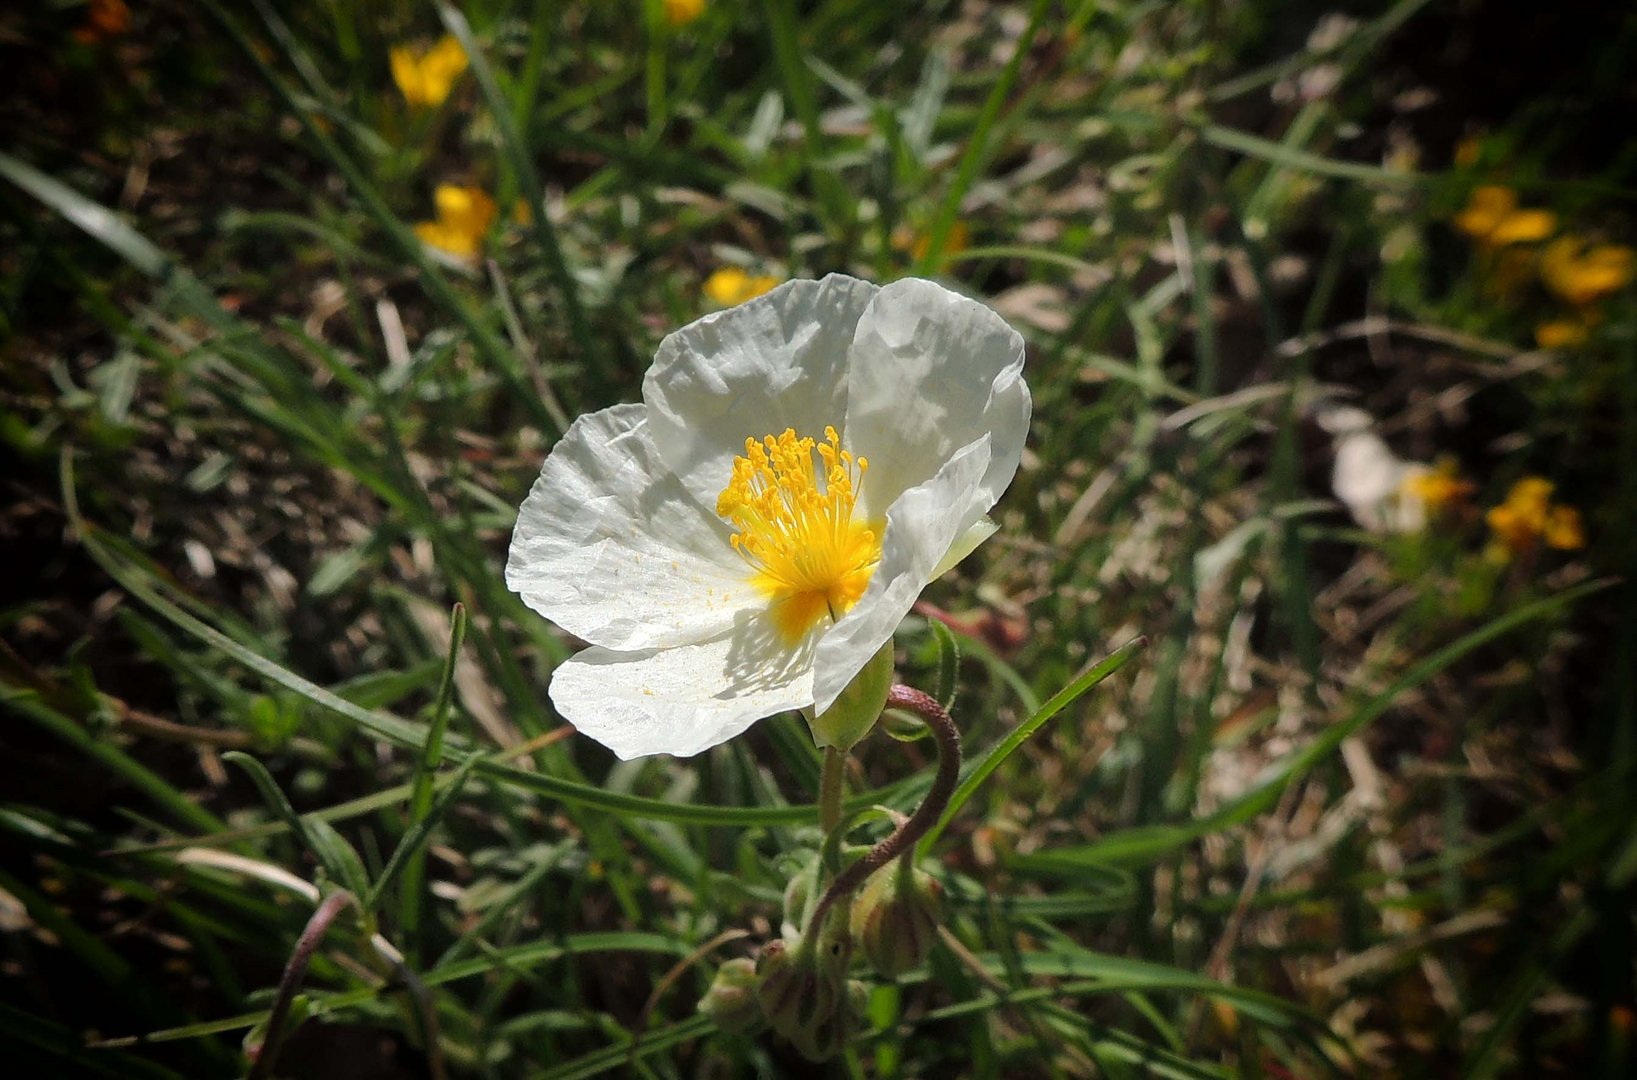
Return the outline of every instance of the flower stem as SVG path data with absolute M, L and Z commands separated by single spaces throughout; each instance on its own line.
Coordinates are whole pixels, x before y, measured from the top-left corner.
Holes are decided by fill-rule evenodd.
M 927 795 L 915 812 L 892 833 L 837 876 L 823 895 L 808 922 L 809 927 L 819 927 L 831 907 L 861 886 L 871 873 L 912 848 L 941 816 L 956 786 L 961 760 L 961 743 L 958 731 L 949 715 L 935 699 L 921 691 L 902 685 L 893 685 L 888 694 L 886 707 L 912 712 L 926 722 L 938 746 L 939 758 L 937 771 Z
M 845 780 L 845 765 L 847 753 L 832 746 L 825 748 L 820 780 L 819 804 L 821 829 L 827 837 L 841 822 Z

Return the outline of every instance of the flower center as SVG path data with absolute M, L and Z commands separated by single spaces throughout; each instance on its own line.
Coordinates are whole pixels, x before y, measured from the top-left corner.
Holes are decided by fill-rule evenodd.
M 754 583 L 772 600 L 773 621 L 786 642 L 794 645 L 824 616 L 836 621 L 861 598 L 881 554 L 880 531 L 853 517 L 858 489 L 869 462 L 841 449 L 835 428 L 826 426 L 823 443 L 787 428 L 781 435 L 746 439 L 744 456 L 734 458 L 731 478 L 719 496 L 716 511 L 739 531 L 730 539 L 734 548 L 754 570 Z

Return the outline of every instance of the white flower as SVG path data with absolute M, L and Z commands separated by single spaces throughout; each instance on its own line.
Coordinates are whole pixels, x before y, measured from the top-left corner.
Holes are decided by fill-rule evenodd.
M 553 449 L 519 514 L 507 565 L 507 583 L 531 608 L 592 645 L 556 669 L 549 693 L 562 716 L 622 758 L 658 753 L 689 756 L 730 739 L 764 716 L 804 707 L 823 712 L 892 635 L 924 586 L 994 531 L 986 516 L 1018 468 L 1030 414 L 1021 337 L 988 308 L 925 280 L 905 280 L 883 287 L 835 274 L 821 281 L 795 280 L 738 307 L 706 316 L 665 338 L 643 383 L 643 403 L 619 405 L 579 418 Z

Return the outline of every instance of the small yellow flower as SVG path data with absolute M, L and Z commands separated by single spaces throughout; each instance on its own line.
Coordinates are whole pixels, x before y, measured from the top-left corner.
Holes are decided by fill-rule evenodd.
M 1565 506 L 1555 506 L 1550 509 L 1543 536 L 1548 546 L 1560 550 L 1576 550 L 1584 546 L 1584 534 L 1580 515 L 1577 509 Z
M 664 12 L 667 23 L 674 28 L 683 26 L 694 21 L 702 15 L 706 6 L 705 0 L 663 0 Z
M 1459 466 L 1454 457 L 1441 457 L 1434 468 L 1419 466 L 1407 473 L 1399 488 L 1401 497 L 1418 505 L 1424 518 L 1431 518 L 1441 513 L 1456 509 L 1474 493 L 1475 485 L 1460 475 Z
M 1540 324 L 1536 327 L 1534 336 L 1537 346 L 1542 349 L 1557 350 L 1574 348 L 1584 344 L 1588 337 L 1589 323 L 1585 319 L 1576 317 L 1564 317 Z
M 1552 504 L 1550 500 L 1554 485 L 1541 477 L 1526 477 L 1514 483 L 1503 503 L 1489 510 L 1486 520 L 1495 537 L 1490 551 L 1498 558 L 1532 551 L 1543 541 L 1549 547 L 1560 550 L 1575 550 L 1585 545 L 1580 513 L 1572 507 Z
M 415 107 L 433 108 L 442 104 L 449 94 L 455 82 L 467 70 L 469 59 L 457 39 L 450 35 L 446 35 L 424 53 L 403 45 L 390 48 L 389 56 L 393 78 L 408 104 Z
M 1456 146 L 1454 154 L 1454 164 L 1461 168 L 1469 168 L 1477 164 L 1480 158 L 1482 150 L 1482 141 L 1477 135 L 1469 135 L 1461 140 Z
M 1519 209 L 1516 194 L 1512 189 L 1498 185 L 1483 185 L 1474 190 L 1467 206 L 1454 219 L 1456 226 L 1481 244 L 1496 247 L 1517 243 L 1535 242 L 1549 237 L 1556 227 L 1556 216 L 1549 211 L 1534 209 Z
M 489 195 L 479 188 L 454 185 L 438 185 L 433 195 L 438 217 L 433 221 L 420 223 L 414 226 L 415 233 L 424 243 L 461 258 L 473 258 L 479 253 L 483 242 L 498 213 L 497 205 Z
M 1582 307 L 1593 304 L 1625 287 L 1632 279 L 1636 268 L 1633 249 L 1622 245 L 1604 244 L 1590 246 L 1580 237 L 1564 236 L 1547 245 L 1541 256 L 1540 272 L 1542 280 L 1551 291 L 1572 305 Z
M 703 290 L 708 300 L 722 307 L 733 307 L 768 292 L 780 283 L 778 278 L 764 275 L 752 275 L 737 267 L 724 267 L 712 273 L 704 283 Z
M 924 231 L 914 231 L 906 226 L 895 230 L 892 239 L 893 245 L 897 250 L 909 252 L 916 261 L 923 260 L 930 249 L 930 235 Z M 964 221 L 955 221 L 946 235 L 941 257 L 947 259 L 965 250 L 970 245 L 970 229 Z

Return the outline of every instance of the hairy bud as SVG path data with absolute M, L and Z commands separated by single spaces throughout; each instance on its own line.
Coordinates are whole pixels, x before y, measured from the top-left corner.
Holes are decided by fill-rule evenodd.
M 882 977 L 892 979 L 918 967 L 925 962 L 937 937 L 943 917 L 942 886 L 923 870 L 906 868 L 901 862 L 894 862 L 871 874 L 851 907 L 851 933 L 868 964 Z
M 762 1025 L 763 1017 L 757 994 L 759 983 L 755 962 L 748 958 L 736 958 L 725 962 L 718 971 L 711 985 L 697 1007 L 699 1012 L 709 1017 L 723 1030 L 735 1033 L 745 1033 Z
M 833 911 L 821 927 L 813 928 L 811 938 L 792 941 L 775 940 L 764 947 L 755 972 L 758 978 L 757 997 L 766 1020 L 775 1031 L 790 1040 L 803 1055 L 814 1061 L 826 1060 L 842 1047 L 848 1028 L 848 996 L 846 972 L 852 954 L 846 919 L 840 911 Z

